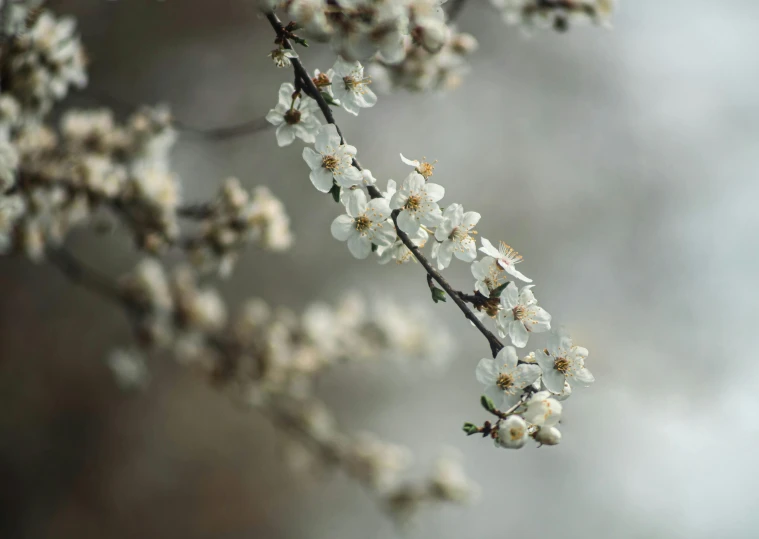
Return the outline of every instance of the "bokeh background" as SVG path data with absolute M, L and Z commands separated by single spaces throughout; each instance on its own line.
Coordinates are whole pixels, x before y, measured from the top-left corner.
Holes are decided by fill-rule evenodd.
M 563 36 L 545 32 L 528 39 L 503 25 L 484 0 L 471 0 L 459 27 L 477 35 L 481 46 L 460 89 L 440 96 L 394 94 L 357 118 L 339 113 L 338 121 L 376 177 L 402 179 L 408 172 L 397 153 L 439 160 L 434 179 L 447 187 L 446 199 L 482 213 L 481 235 L 505 239 L 525 256 L 523 271 L 534 278 L 541 303 L 591 351 L 588 363 L 598 382 L 567 402 L 561 446 L 509 452 L 461 435 L 462 422 L 482 419 L 473 367 L 489 351 L 452 305 L 430 306 L 459 347 L 446 374 L 432 375 L 388 365 L 353 369 L 331 375 L 323 390 L 345 427 L 370 430 L 411 447 L 423 469 L 443 444 L 459 448 L 483 495 L 475 506 L 424 513 L 413 531 L 414 537 L 747 538 L 759 536 L 756 447 L 759 442 L 756 341 L 758 200 L 759 74 L 754 56 L 759 44 L 759 3 L 752 0 L 629 0 L 620 7 L 613 32 L 583 27 Z M 338 475 L 315 479 L 289 471 L 281 458 L 282 438 L 252 412 L 242 412 L 189 373 L 168 362 L 155 362 L 149 391 L 131 396 L 118 392 L 102 360 L 112 346 L 130 343 L 125 317 L 99 298 L 70 285 L 50 267 L 6 259 L 0 261 L 0 537 L 385 538 L 397 532 L 356 486 Z M 91 87 L 70 102 L 90 106 L 167 102 L 182 122 L 199 127 L 221 126 L 265 116 L 289 72 L 275 69 L 267 57 L 273 36 L 250 2 L 242 0 L 61 0 L 48 2 L 57 12 L 75 14 L 91 58 Z M 350 287 L 426 304 L 429 296 L 419 266 L 387 267 L 357 261 L 328 232 L 338 208 L 310 188 L 299 142 L 280 151 L 271 130 L 220 142 L 183 134 L 174 155 L 188 201 L 208 197 L 224 177 L 236 175 L 248 186 L 266 184 L 287 203 L 297 240 L 295 250 L 279 256 L 248 250 L 233 277 L 219 285 L 233 305 L 249 295 L 298 309 L 314 299 L 331 299 Z M 115 276 L 137 260 L 125 236 L 80 232 L 69 239 L 72 250 Z M 304 51 L 308 67 L 329 68 L 332 56 L 322 46 Z M 464 289 L 471 281 L 467 265 L 454 262 L 450 278 Z

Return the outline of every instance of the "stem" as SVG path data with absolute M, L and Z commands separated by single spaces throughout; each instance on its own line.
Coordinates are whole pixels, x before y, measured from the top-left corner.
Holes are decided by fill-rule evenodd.
M 487 339 L 494 357 L 504 346 L 496 336 L 488 329 L 484 325 L 462 299 L 460 295 L 434 267 L 407 235 L 397 226 L 397 210 L 392 215 L 398 236 L 424 268 L 429 276 L 436 281 L 453 300 L 465 316 Z M 304 87 L 305 92 L 316 101 L 327 122 L 335 126 L 343 144 L 345 143 L 345 138 L 335 120 L 329 105 L 324 99 L 299 58 L 292 58 L 291 62 L 296 76 Z M 288 33 L 275 13 L 267 12 L 266 17 L 275 31 L 284 48 L 294 50 L 288 38 Z M 370 185 L 366 187 L 372 198 L 382 198 L 381 192 L 374 186 Z M 361 170 L 360 164 L 354 159 L 353 164 L 357 169 Z
M 58 268 L 62 273 L 74 283 L 90 290 L 108 300 L 113 301 L 126 307 L 128 307 L 118 287 L 107 277 L 101 274 L 95 270 L 83 264 L 64 248 L 61 248 L 53 250 L 49 250 L 46 255 L 51 264 Z

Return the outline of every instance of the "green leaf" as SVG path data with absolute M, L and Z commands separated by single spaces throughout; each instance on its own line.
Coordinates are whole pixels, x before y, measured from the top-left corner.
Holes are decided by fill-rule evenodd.
M 319 91 L 322 97 L 329 105 L 334 106 L 340 106 L 340 104 L 334 100 L 334 98 L 328 93 L 323 91 Z
M 491 291 L 490 296 L 491 298 L 495 298 L 500 297 L 503 291 L 510 283 L 510 281 L 506 282 L 495 289 Z
M 463 426 L 463 430 L 468 436 L 479 433 L 480 431 L 479 427 L 477 425 L 470 423 L 465 423 Z
M 431 292 L 433 301 L 436 303 L 441 302 L 445 302 L 447 301 L 445 292 L 443 290 L 436 287 L 431 287 Z
M 491 413 L 495 413 L 496 411 L 494 404 L 491 399 L 484 395 L 483 395 L 480 400 L 481 404 L 485 410 Z
M 332 196 L 334 201 L 337 203 L 341 202 L 340 201 L 340 190 L 341 190 L 340 186 L 335 183 L 333 183 L 333 185 L 329 192 Z

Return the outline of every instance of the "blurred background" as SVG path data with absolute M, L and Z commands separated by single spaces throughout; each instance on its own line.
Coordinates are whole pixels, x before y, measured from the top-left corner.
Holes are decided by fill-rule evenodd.
M 446 186 L 446 199 L 482 213 L 481 235 L 505 239 L 526 257 L 521 269 L 534 279 L 541 304 L 591 352 L 588 363 L 598 382 L 566 403 L 560 447 L 504 451 L 460 433 L 462 422 L 483 420 L 474 368 L 488 347 L 451 304 L 430 305 L 458 346 L 448 372 L 435 376 L 386 364 L 332 374 L 323 391 L 346 428 L 369 430 L 411 447 L 423 469 L 445 444 L 459 448 L 483 495 L 475 506 L 423 513 L 413 537 L 483 537 L 746 538 L 759 536 L 756 447 L 759 441 L 756 355 L 756 301 L 759 296 L 758 213 L 759 71 L 753 56 L 759 45 L 759 4 L 752 0 L 632 0 L 621 4 L 613 31 L 578 27 L 564 36 L 546 32 L 527 38 L 502 24 L 484 0 L 472 0 L 460 19 L 460 29 L 474 33 L 482 46 L 460 88 L 442 96 L 393 94 L 356 118 L 337 113 L 344 132 L 380 182 L 408 174 L 397 153 L 438 160 L 434 180 Z M 242 412 L 192 374 L 168 362 L 153 363 L 153 383 L 143 395 L 120 394 L 102 360 L 112 347 L 130 343 L 129 327 L 123 315 L 90 292 L 72 286 L 50 267 L 4 258 L 0 264 L 0 537 L 385 538 L 397 533 L 359 488 L 338 474 L 312 480 L 290 471 L 281 458 L 281 436 L 253 413 Z M 267 57 L 273 33 L 248 0 L 61 0 L 48 3 L 58 13 L 76 15 L 91 59 L 91 86 L 70 103 L 86 106 L 168 102 L 179 120 L 196 127 L 216 127 L 262 117 L 276 102 L 277 89 L 291 74 L 275 68 Z M 428 304 L 429 295 L 419 266 L 381 266 L 356 260 L 328 232 L 338 208 L 310 187 L 299 143 L 278 150 L 272 130 L 219 142 L 183 134 L 173 155 L 189 201 L 210 197 L 223 177 L 238 176 L 246 186 L 266 185 L 287 204 L 296 237 L 296 248 L 280 256 L 249 249 L 232 277 L 219 285 L 232 305 L 252 295 L 297 309 L 316 299 L 332 299 L 348 288 L 393 295 L 400 301 Z M 136 257 L 124 235 L 97 236 L 85 231 L 69 238 L 73 251 L 114 276 L 132 267 Z M 308 67 L 327 70 L 334 59 L 327 47 L 312 47 L 302 54 Z M 472 285 L 468 265 L 454 262 L 448 274 L 460 289 Z

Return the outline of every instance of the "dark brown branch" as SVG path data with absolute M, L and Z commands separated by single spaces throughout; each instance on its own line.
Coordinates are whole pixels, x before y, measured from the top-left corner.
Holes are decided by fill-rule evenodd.
M 117 285 L 113 283 L 110 279 L 97 271 L 83 264 L 64 248 L 52 249 L 46 252 L 47 260 L 56 267 L 71 281 L 76 284 L 92 291 L 105 299 L 124 305 L 127 305 Z
M 420 250 L 397 225 L 397 211 L 392 214 L 398 236 L 428 273 L 453 300 L 465 316 L 487 339 L 494 357 L 504 346 L 496 336 L 484 326 L 456 291 L 438 271 L 434 269 L 426 257 L 422 254 Z M 339 127 L 335 121 L 330 106 L 324 99 L 298 57 L 291 60 L 295 74 L 301 81 L 307 94 L 315 99 L 327 122 L 334 124 L 344 144 L 345 139 Z M 277 34 L 278 41 L 286 48 L 294 50 L 288 38 L 289 33 L 282 24 L 278 17 L 272 12 L 267 12 L 266 17 Z M 371 185 L 367 187 L 371 198 L 378 198 L 382 196 L 379 190 Z M 355 159 L 353 163 L 360 171 L 361 167 Z
M 442 288 L 453 300 L 465 316 L 483 335 L 488 341 L 494 358 L 504 346 L 496 336 L 489 330 L 483 324 L 461 298 L 460 293 L 456 291 L 438 271 L 434 269 L 430 263 L 420 250 L 411 240 L 408 235 L 399 228 L 397 224 L 397 216 L 399 212 L 395 210 L 392 215 L 398 236 L 404 244 L 412 253 L 428 273 L 428 276 L 435 280 Z

